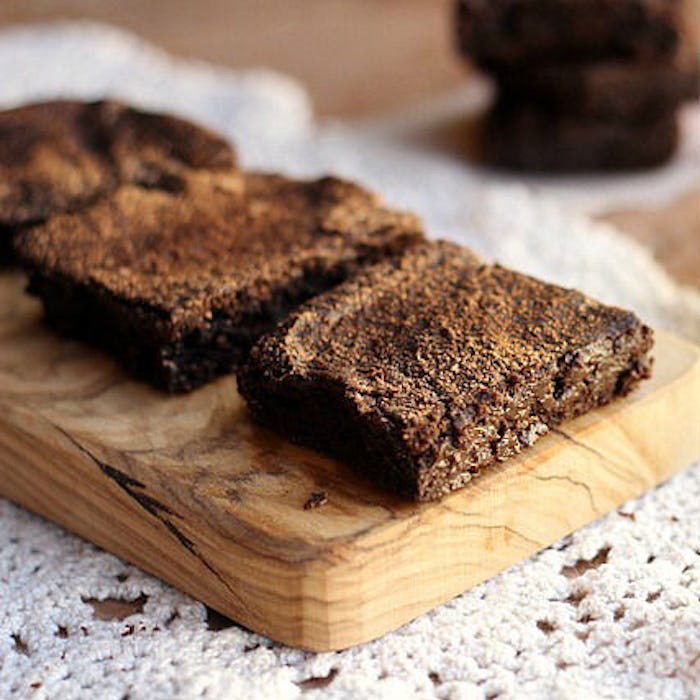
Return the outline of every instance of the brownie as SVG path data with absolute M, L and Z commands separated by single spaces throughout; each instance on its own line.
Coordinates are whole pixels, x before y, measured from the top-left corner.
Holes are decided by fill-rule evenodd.
M 139 111 L 115 101 L 85 102 L 63 100 L 34 104 L 0 112 L 0 236 L 6 239 L 18 226 L 45 221 L 52 213 L 74 211 L 95 201 L 122 183 L 138 183 L 145 186 L 175 189 L 182 186 L 182 175 L 193 171 L 210 170 L 218 172 L 235 168 L 235 154 L 225 140 L 208 130 L 175 117 Z M 9 244 L 5 241 L 0 248 L 7 250 Z
M 383 488 L 420 501 L 435 499 L 466 484 L 483 469 L 515 455 L 553 427 L 630 391 L 641 379 L 650 375 L 652 333 L 633 313 L 599 303 L 578 292 L 551 285 L 496 265 L 486 264 L 468 250 L 449 243 L 434 242 L 415 246 L 399 257 L 374 266 L 297 309 L 272 332 L 259 339 L 238 374 L 239 388 L 256 420 L 294 441 L 340 458 Z
M 646 122 L 659 118 L 675 109 L 684 101 L 692 97 L 698 80 L 697 64 L 668 61 L 640 65 L 626 61 L 598 61 L 594 62 L 556 62 L 530 67 L 526 70 L 505 70 L 496 75 L 501 103 L 528 104 L 555 116 L 562 115 L 575 116 L 582 119 L 632 123 Z
M 14 239 L 17 254 L 30 273 L 29 291 L 42 299 L 48 322 L 60 332 L 104 347 L 137 376 L 171 391 L 187 391 L 236 367 L 254 341 L 302 301 L 340 282 L 361 265 L 398 252 L 422 238 L 421 224 L 414 216 L 382 207 L 377 196 L 350 182 L 330 177 L 312 181 L 296 181 L 273 175 L 240 175 L 237 190 L 228 176 L 221 187 L 208 179 L 179 193 L 124 184 L 113 195 L 77 213 L 54 215 L 46 224 L 24 231 Z
M 228 171 L 236 167 L 236 158 L 234 150 L 224 138 L 210 130 L 183 119 L 168 115 L 137 110 L 113 101 L 104 101 L 90 105 L 89 118 L 96 121 L 99 126 L 103 146 L 115 168 L 119 182 L 169 189 L 183 188 L 190 172 L 195 171 Z
M 672 157 L 678 144 L 679 132 L 675 108 L 651 120 L 635 123 L 582 118 L 560 115 L 555 116 L 526 104 L 510 104 L 500 101 L 484 120 L 481 157 L 488 165 L 507 169 L 540 172 L 570 172 L 642 169 L 662 165 Z
M 544 61 L 604 59 L 619 57 L 648 60 L 671 55 L 680 42 L 680 0 L 458 0 L 456 7 L 456 30 L 459 49 L 477 65 L 488 70 L 497 70 L 509 66 L 515 67 Z

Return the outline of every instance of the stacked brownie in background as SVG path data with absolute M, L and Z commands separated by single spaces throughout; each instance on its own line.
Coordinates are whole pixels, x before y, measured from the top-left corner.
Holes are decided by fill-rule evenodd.
M 33 106 L 0 114 L 0 217 L 10 252 L 29 274 L 29 291 L 41 299 L 47 321 L 57 331 L 105 349 L 137 377 L 169 392 L 187 392 L 222 375 L 233 373 L 255 419 L 293 440 L 340 458 L 384 488 L 416 500 L 434 500 L 467 483 L 482 470 L 517 454 L 558 424 L 623 395 L 650 374 L 653 334 L 633 313 L 606 306 L 582 295 L 485 262 L 470 250 L 450 243 L 427 241 L 417 216 L 385 207 L 379 196 L 356 184 L 332 176 L 308 181 L 239 170 L 233 149 L 215 133 L 165 115 L 147 114 L 113 102 L 86 104 L 62 102 Z
M 696 93 L 698 77 L 697 55 L 682 44 L 682 0 L 457 0 L 457 38 L 462 55 L 495 78 L 497 97 L 484 125 L 483 154 L 491 164 L 512 168 L 548 171 L 629 169 L 656 166 L 670 159 L 678 143 L 677 111 L 682 102 Z

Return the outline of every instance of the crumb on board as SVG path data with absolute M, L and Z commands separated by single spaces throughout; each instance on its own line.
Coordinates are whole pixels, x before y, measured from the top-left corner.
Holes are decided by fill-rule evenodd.
M 312 492 L 311 494 L 304 504 L 304 510 L 309 510 L 317 508 L 327 503 L 328 499 L 327 493 L 324 490 L 319 492 Z

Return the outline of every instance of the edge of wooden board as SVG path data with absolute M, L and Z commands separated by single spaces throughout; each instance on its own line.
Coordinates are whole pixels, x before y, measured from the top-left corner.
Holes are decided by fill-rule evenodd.
M 342 649 L 378 637 L 538 551 L 673 475 L 700 457 L 700 350 L 686 342 L 659 332 L 655 384 L 570 423 L 542 439 L 526 453 L 481 476 L 466 489 L 436 503 L 411 508 L 409 516 L 390 518 L 360 535 L 336 540 L 317 550 L 301 549 L 287 559 L 267 556 L 229 538 L 207 523 L 199 522 L 195 531 L 167 505 L 142 494 L 136 480 L 95 469 L 95 458 L 27 407 L 0 417 L 0 491 L 14 501 L 58 523 L 178 587 L 256 631 L 293 646 L 319 651 Z M 59 468 L 70 462 L 70 471 Z

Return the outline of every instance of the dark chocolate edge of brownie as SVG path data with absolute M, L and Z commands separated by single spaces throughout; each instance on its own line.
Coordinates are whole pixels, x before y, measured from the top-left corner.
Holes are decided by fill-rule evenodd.
M 16 230 L 15 226 L 8 226 L 0 224 L 0 269 L 9 267 L 16 264 L 16 260 L 13 245 L 13 240 Z
M 173 334 L 173 325 L 162 310 L 152 306 L 124 300 L 98 285 L 74 281 L 63 275 L 46 273 L 25 260 L 25 267 L 29 273 L 28 293 L 40 298 L 43 304 L 46 321 L 58 333 L 102 348 L 116 359 L 135 377 L 174 394 L 190 391 L 220 376 L 234 372 L 256 340 L 270 330 L 300 304 L 342 282 L 360 268 L 382 259 L 396 255 L 423 238 L 418 232 L 408 232 L 375 247 L 357 249 L 355 258 L 342 260 L 330 267 L 307 265 L 301 278 L 293 280 L 288 286 L 278 288 L 271 298 L 256 308 L 242 311 L 233 323 L 226 315 L 214 313 L 213 319 L 204 326 Z
M 24 265 L 30 277 L 26 292 L 38 298 L 42 302 L 46 324 L 59 335 L 79 340 L 100 348 L 111 355 L 137 378 L 144 379 L 160 388 L 171 390 L 168 378 L 159 361 L 159 350 L 168 343 L 165 332 L 158 333 L 158 326 L 164 323 L 164 317 L 146 304 L 128 303 L 106 292 L 99 286 L 72 280 L 63 275 L 46 273 Z
M 284 377 L 280 380 L 270 372 L 268 349 L 281 346 L 288 324 L 282 324 L 277 330 L 261 339 L 237 373 L 239 390 L 256 422 L 275 431 L 297 444 L 312 448 L 340 460 L 381 488 L 416 501 L 435 500 L 464 484 L 483 469 L 490 468 L 529 447 L 537 439 L 523 434 L 523 426 L 505 426 L 501 438 L 515 437 L 515 449 L 504 450 L 498 444 L 492 447 L 493 458 L 480 465 L 464 464 L 447 479 L 441 478 L 438 455 L 441 445 L 433 445 L 432 461 L 425 463 L 407 449 L 401 435 L 402 429 L 385 415 L 374 414 L 360 415 L 356 404 L 347 396 L 343 385 L 332 378 L 311 373 L 309 377 L 299 378 L 285 352 L 277 353 L 275 373 Z M 615 345 L 631 333 L 638 338 L 619 370 L 611 373 L 606 390 L 600 393 L 591 392 L 587 400 L 581 400 L 581 392 L 573 392 L 565 403 L 557 402 L 554 409 L 547 414 L 540 411 L 538 418 L 550 429 L 629 392 L 643 379 L 650 375 L 651 361 L 648 355 L 653 343 L 653 332 L 628 311 L 624 327 L 610 331 L 593 343 L 608 339 Z M 563 391 L 577 359 L 589 345 L 572 354 L 566 352 L 551 369 L 544 382 L 550 382 L 553 396 Z M 612 353 L 597 365 L 604 368 L 618 355 Z M 514 429 L 515 436 L 508 435 L 508 429 Z
M 399 427 L 376 417 L 369 419 L 358 412 L 357 407 L 346 395 L 344 386 L 336 381 L 324 381 L 315 376 L 312 382 L 301 381 L 297 378 L 282 383 L 269 378 L 266 365 L 255 362 L 250 355 L 237 372 L 238 390 L 242 395 L 255 422 L 275 432 L 296 444 L 316 450 L 342 462 L 355 472 L 381 488 L 412 500 L 418 500 L 418 476 L 411 456 L 403 448 Z M 389 443 L 395 447 L 392 451 L 385 449 Z

